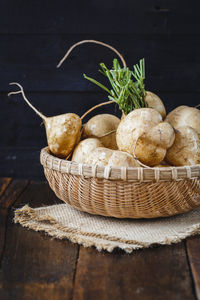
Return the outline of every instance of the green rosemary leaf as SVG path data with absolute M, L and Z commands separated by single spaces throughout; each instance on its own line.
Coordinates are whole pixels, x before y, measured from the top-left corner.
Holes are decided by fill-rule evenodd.
M 119 106 L 120 109 L 126 114 L 137 108 L 148 107 L 148 106 L 144 99 L 145 97 L 145 87 L 144 83 L 145 75 L 145 63 L 144 58 L 139 61 L 139 63 L 133 66 L 133 70 L 131 70 L 127 67 L 121 67 L 117 59 L 113 59 L 113 66 L 111 70 L 108 69 L 104 63 L 100 63 L 101 70 L 99 70 L 103 75 L 107 77 L 109 81 L 111 86 L 110 90 L 102 84 L 91 78 L 85 75 L 83 76 L 109 93 L 108 98 L 115 101 Z
M 106 91 L 110 94 L 111 94 L 110 90 L 102 84 L 93 79 L 89 77 L 84 74 L 83 73 L 84 78 L 85 78 L 95 84 L 100 87 Z
M 106 77 L 107 77 L 105 72 L 100 69 L 98 71 L 103 75 Z

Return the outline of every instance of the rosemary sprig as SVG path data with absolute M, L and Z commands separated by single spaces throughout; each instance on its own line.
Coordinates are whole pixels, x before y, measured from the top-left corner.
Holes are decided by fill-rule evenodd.
M 111 89 L 110 90 L 104 85 L 89 77 L 84 74 L 84 77 L 93 83 L 97 85 L 109 93 L 108 98 L 115 101 L 119 106 L 119 107 L 124 113 L 126 115 L 133 110 L 138 108 L 147 107 L 147 105 L 144 99 L 145 95 L 145 88 L 144 84 L 145 74 L 145 64 L 144 59 L 141 59 L 139 63 L 133 66 L 133 72 L 127 67 L 121 68 L 121 67 L 117 59 L 113 59 L 113 67 L 110 71 L 103 62 L 100 64 L 101 68 L 100 72 L 107 77 L 111 85 Z

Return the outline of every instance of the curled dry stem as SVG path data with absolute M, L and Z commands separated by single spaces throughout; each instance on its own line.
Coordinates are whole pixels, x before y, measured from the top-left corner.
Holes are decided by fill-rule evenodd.
M 98 104 L 94 106 L 87 111 L 81 116 L 81 120 L 83 120 L 83 118 L 84 118 L 91 112 L 97 108 L 101 107 L 102 106 L 114 103 L 116 102 L 113 100 L 109 100 L 109 101 Z
M 82 44 L 87 43 L 93 43 L 101 45 L 110 49 L 118 55 L 118 56 L 121 60 L 124 67 L 126 67 L 126 63 L 123 57 L 119 52 L 118 50 L 117 50 L 113 47 L 108 44 L 104 43 L 100 41 L 94 40 L 83 40 L 81 41 L 80 41 L 72 45 L 61 60 L 60 61 L 57 66 L 57 68 L 59 68 L 69 55 L 75 47 L 76 47 Z
M 37 114 L 45 121 L 48 118 L 45 116 L 40 112 L 30 103 L 28 99 L 27 99 L 22 86 L 18 83 L 14 82 L 8 84 L 11 85 L 17 85 L 20 89 L 19 91 L 13 92 L 8 93 L 8 97 L 9 96 L 16 94 L 20 94 L 21 93 L 23 98 L 27 103 L 36 113 Z

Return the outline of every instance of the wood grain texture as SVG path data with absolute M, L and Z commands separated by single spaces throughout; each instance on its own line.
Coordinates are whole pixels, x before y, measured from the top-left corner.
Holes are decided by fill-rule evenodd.
M 38 233 L 31 230 L 29 231 L 21 226 L 13 223 L 13 210 L 9 216 L 9 220 L 7 224 L 6 246 L 5 247 L 0 275 L 0 299 L 24 299 L 28 300 L 43 299 L 53 300 L 58 299 L 71 299 L 73 283 L 73 276 L 75 268 L 78 246 L 73 244 L 66 240 L 61 241 L 57 239 L 52 239 L 42 233 Z M 16 202 L 13 208 L 21 206 L 28 202 L 32 207 L 58 203 L 59 201 L 47 185 L 36 182 L 32 183 Z
M 192 286 L 183 243 L 179 243 L 178 245 L 161 247 L 150 249 L 135 251 L 131 256 L 118 251 L 112 254 L 106 253 L 99 253 L 92 248 L 88 249 L 81 247 L 77 268 L 74 290 L 74 300 L 89 299 L 133 299 L 158 300 L 179 299 L 190 300 L 195 299 L 192 288 Z
M 1 191 L 4 190 L 4 192 L 0 197 L 0 265 L 1 267 L 1 262 L 5 245 L 6 228 L 6 224 L 9 211 L 11 207 L 25 189 L 27 187 L 28 181 L 26 180 L 22 181 L 18 180 L 15 180 L 10 183 L 11 179 L 6 178 L 2 178 L 1 177 L 0 182 L 6 182 L 11 184 L 7 184 L 7 188 L 4 187 L 4 183 L 1 187 Z
M 188 238 L 186 241 L 186 245 L 187 249 L 188 257 L 191 269 L 195 287 L 197 298 L 199 300 L 200 300 L 200 254 L 199 256 L 200 250 L 200 238 L 199 236 L 195 236 L 195 237 Z
M 3 208 L 0 207 L 0 265 L 1 267 L 2 258 L 4 250 L 5 244 L 6 225 L 7 215 L 8 214 L 7 209 Z
M 33 182 L 25 189 L 23 193 L 19 194 L 19 186 L 24 187 L 25 181 L 14 180 L 4 192 L 2 197 L 4 208 L 0 209 L 0 235 L 2 239 L 2 230 L 5 226 L 7 207 L 15 200 L 7 222 L 6 239 L 4 233 L 5 246 L 3 246 L 2 261 L 0 271 L 0 298 L 5 300 L 18 299 L 34 300 L 39 299 L 98 299 L 140 299 L 172 300 L 180 299 L 189 300 L 196 299 L 193 288 L 192 280 L 183 242 L 172 246 L 165 246 L 136 251 L 130 255 L 118 250 L 113 253 L 98 252 L 93 248 L 86 248 L 80 247 L 65 240 L 61 241 L 52 239 L 42 233 L 38 233 L 24 228 L 19 225 L 13 224 L 13 209 L 28 203 L 33 207 L 61 203 L 53 193 L 46 182 Z M 199 291 L 199 237 L 187 240 L 188 253 L 191 269 L 196 286 L 197 296 Z M 5 179 L 0 179 L 1 183 Z
M 7 177 L 3 177 L 5 178 L 0 178 L 0 199 L 1 197 L 11 181 L 11 178 Z
M 9 189 L 6 189 L 4 193 L 0 199 L 0 207 L 7 209 L 9 209 L 18 198 L 21 194 L 26 188 L 28 184 L 28 181 L 26 180 L 20 180 L 16 179 L 11 182 L 8 188 Z
M 83 78 L 83 73 L 98 80 L 104 81 L 104 77 L 98 73 L 99 65 L 102 61 L 106 63 L 109 68 L 112 66 L 112 61 L 116 56 L 112 51 L 101 46 L 88 44 L 75 49 L 68 59 L 58 70 L 56 66 L 65 53 L 72 44 L 82 39 L 91 38 L 104 41 L 117 48 L 122 54 L 130 67 L 144 57 L 146 61 L 146 86 L 148 90 L 173 91 L 200 91 L 199 84 L 199 75 L 200 63 L 199 59 L 200 41 L 196 35 L 175 35 L 171 36 L 155 35 L 135 35 L 129 34 L 117 35 L 113 34 L 101 35 L 80 35 L 76 34 L 60 35 L 2 35 L 1 40 L 0 57 L 1 91 L 6 91 L 11 90 L 8 84 L 14 81 L 20 82 L 24 87 L 26 91 L 90 91 L 99 90 L 94 85 Z
M 181 1 L 181 5 L 173 0 L 144 0 L 138 1 L 126 0 L 122 2 L 118 0 L 112 1 L 90 1 L 84 2 L 60 1 L 58 6 L 56 2 L 42 1 L 28 1 L 22 0 L 18 6 L 14 0 L 2 1 L 0 14 L 1 22 L 0 32 L 5 34 L 16 33 L 20 34 L 25 33 L 73 33 L 87 33 L 91 34 L 98 33 L 105 33 L 109 32 L 114 33 L 160 33 L 164 34 L 183 33 L 200 33 L 199 23 L 198 6 L 198 1 L 193 1 L 189 8 L 187 1 Z

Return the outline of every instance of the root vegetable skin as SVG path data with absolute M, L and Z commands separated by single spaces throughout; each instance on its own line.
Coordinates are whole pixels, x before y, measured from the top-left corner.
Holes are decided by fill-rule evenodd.
M 83 140 L 75 147 L 72 158 L 72 161 L 74 161 L 78 163 L 85 163 L 86 159 L 87 159 L 89 154 L 94 151 L 97 147 L 103 147 L 103 144 L 96 138 L 90 138 Z
M 102 147 L 98 147 L 88 156 L 85 162 L 87 164 L 91 164 L 105 166 L 110 165 L 108 166 L 119 167 L 138 167 L 139 165 L 132 155 L 128 154 L 128 153 L 117 150 L 114 150 Z
M 145 133 L 138 139 L 135 152 L 136 157 L 140 157 L 140 161 L 144 164 L 152 167 L 161 162 L 164 158 L 166 154 L 166 149 L 170 147 L 173 143 L 175 138 L 174 131 L 170 124 L 164 122 L 159 124 L 150 130 Z
M 142 135 L 141 138 L 145 138 L 145 136 L 148 141 L 149 139 L 149 143 L 152 143 L 159 146 L 167 149 L 173 145 L 175 139 L 175 135 L 174 131 L 172 127 L 169 123 L 165 122 L 162 122 L 152 128 L 148 128 L 150 129 Z
M 197 133 L 200 134 L 200 111 L 197 109 L 192 107 L 186 106 L 179 106 L 168 114 L 165 120 L 173 126 L 174 128 L 179 129 L 179 127 L 185 126 L 189 126 L 196 130 Z
M 144 99 L 146 103 L 147 103 L 149 107 L 154 109 L 160 113 L 163 119 L 166 117 L 166 110 L 164 105 L 161 99 L 155 94 L 149 91 L 146 91 L 146 94 Z
M 16 85 L 21 89 L 18 91 L 9 93 L 8 96 L 21 93 L 23 98 L 26 102 L 36 113 L 38 115 L 43 119 L 45 126 L 46 130 L 47 140 L 49 148 L 53 154 L 60 158 L 64 158 L 69 155 L 80 138 L 80 134 L 82 123 L 81 118 L 77 115 L 73 113 L 68 113 L 52 117 L 47 117 L 40 112 L 30 103 L 25 94 L 23 88 L 20 84 L 16 83 L 10 83 L 10 85 Z
M 178 129 L 175 133 L 175 141 L 171 148 L 168 149 L 166 156 L 166 161 L 175 166 L 180 166 L 191 165 L 200 164 L 200 141 L 199 136 L 195 130 L 191 127 L 187 126 L 183 126 L 178 128 Z
M 122 151 L 128 152 L 132 155 L 136 140 L 144 133 L 149 130 L 150 127 L 153 127 L 162 122 L 162 118 L 160 114 L 156 111 L 150 108 L 146 108 L 142 109 L 138 109 L 133 111 L 126 116 L 122 119 L 119 125 L 116 133 L 116 137 L 118 148 Z
M 64 158 L 69 155 L 80 138 L 80 132 L 82 123 L 80 117 L 77 115 L 73 113 L 66 113 L 68 114 L 59 115 L 54 117 L 50 117 L 45 120 L 45 124 L 47 139 L 50 151 L 55 155 L 61 158 Z
M 123 151 L 133 154 L 144 164 L 152 167 L 159 164 L 165 157 L 167 148 L 171 147 L 174 141 L 175 137 L 174 131 L 171 125 L 165 122 L 162 122 L 162 116 L 155 110 L 151 108 L 141 108 L 133 111 L 126 116 L 120 123 L 117 130 L 116 137 L 118 148 Z
M 117 148 L 116 137 L 116 132 L 110 134 L 106 136 L 103 136 L 114 130 L 117 130 L 117 128 L 120 122 L 120 119 L 113 115 L 109 114 L 100 114 L 91 118 L 85 125 L 83 131 L 83 137 L 95 137 L 99 139 L 106 148 L 115 149 L 119 149 Z
M 120 166 L 127 167 L 140 167 L 140 166 L 136 160 L 135 160 L 133 156 L 125 152 L 124 152 L 117 150 L 115 151 L 114 151 L 108 162 L 108 165 L 116 167 L 122 167 Z
M 18 91 L 9 93 L 8 96 L 21 93 L 23 98 L 26 102 L 36 113 L 38 115 L 43 119 L 45 125 L 48 145 L 51 152 L 55 155 L 60 158 L 65 158 L 69 156 L 77 143 L 79 142 L 81 136 L 81 132 L 82 120 L 87 114 L 98 107 L 112 103 L 112 101 L 105 102 L 97 105 L 92 108 L 84 114 L 81 118 L 77 115 L 73 113 L 68 113 L 56 116 L 51 117 L 47 117 L 40 112 L 30 103 L 25 94 L 22 86 L 18 83 L 10 83 L 10 85 L 16 85 L 21 89 Z

